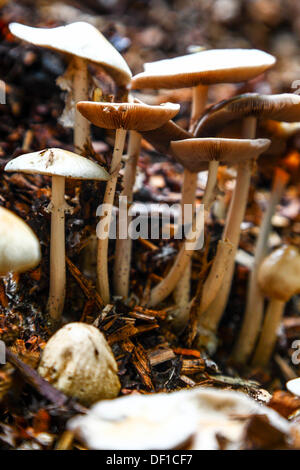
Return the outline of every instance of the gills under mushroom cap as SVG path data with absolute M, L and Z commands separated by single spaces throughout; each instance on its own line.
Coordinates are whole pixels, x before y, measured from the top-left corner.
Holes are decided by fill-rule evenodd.
M 132 74 L 126 62 L 116 49 L 110 43 L 95 27 L 88 23 L 84 22 L 76 22 L 68 25 L 51 28 L 36 28 L 17 23 L 10 23 L 9 28 L 13 35 L 34 45 L 45 47 L 64 53 L 76 56 L 102 66 L 116 81 L 120 85 L 124 85 L 130 82 Z
M 300 96 L 289 93 L 274 95 L 262 95 L 255 93 L 246 93 L 248 94 L 239 95 L 227 100 L 222 101 L 210 107 L 202 117 L 197 126 L 195 132 L 196 137 L 202 137 L 214 135 L 224 128 L 228 123 L 247 117 L 252 116 L 261 119 L 269 119 L 277 121 L 294 122 L 300 121 Z
M 199 84 L 208 85 L 216 83 L 233 82 L 239 82 L 251 79 L 260 74 L 275 64 L 275 58 L 271 55 L 259 50 L 253 49 L 217 49 L 215 50 L 206 50 L 196 53 L 170 59 L 162 60 L 155 62 L 144 64 L 145 71 L 133 77 L 132 84 L 132 89 L 151 88 L 157 89 L 162 88 L 172 89 L 177 88 L 197 86 Z
M 300 293 L 300 253 L 297 247 L 289 245 L 283 245 L 283 246 L 275 250 L 263 260 L 259 268 L 258 277 L 259 286 L 266 295 L 272 298 L 286 302 L 294 295 Z
M 72 152 L 57 148 L 50 148 L 40 151 L 21 155 L 10 161 L 5 167 L 5 171 L 12 172 L 20 172 L 32 174 L 40 174 L 52 176 L 63 176 L 67 178 L 101 180 L 108 180 L 110 176 L 104 168 L 94 162 Z
M 242 161 L 250 159 L 255 159 L 269 147 L 270 143 L 269 139 L 236 139 L 214 138 L 200 138 L 202 139 L 192 138 L 194 139 L 189 139 L 171 142 L 171 149 L 177 160 L 187 169 L 192 172 L 196 172 L 200 171 L 204 162 L 208 162 L 214 160 L 220 161 L 232 164 L 236 164 Z
M 181 105 L 170 103 L 165 103 L 159 106 L 152 106 L 141 103 L 104 103 L 85 101 L 77 103 L 77 108 L 81 114 L 96 126 L 108 129 L 122 129 L 141 131 L 145 131 L 152 130 L 161 126 L 175 116 L 179 111 Z
M 16 272 L 21 273 L 36 267 L 39 263 L 41 258 L 40 243 L 33 231 L 22 219 L 10 211 L 0 206 L 0 275 L 4 275 L 10 272 Z

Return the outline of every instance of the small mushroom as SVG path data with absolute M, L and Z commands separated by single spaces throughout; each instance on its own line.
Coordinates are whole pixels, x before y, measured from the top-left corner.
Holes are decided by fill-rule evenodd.
M 227 161 L 234 163 L 245 158 L 246 163 L 248 159 L 254 160 L 264 151 L 268 148 L 270 141 L 267 139 L 258 139 L 254 140 L 248 139 L 234 139 L 208 138 L 206 139 L 190 139 L 171 143 L 174 152 L 180 160 L 182 164 L 189 164 L 192 169 L 197 171 L 197 161 L 214 160 L 217 162 L 220 160 Z M 184 241 L 176 258 L 172 267 L 167 275 L 157 286 L 152 289 L 150 297 L 150 306 L 154 307 L 168 296 L 172 292 L 182 275 L 193 253 L 193 249 L 186 249 L 186 245 Z M 216 179 L 216 171 L 209 173 L 209 178 L 202 203 L 207 206 L 211 198 L 212 188 L 214 188 Z M 223 239 L 233 243 L 232 251 L 235 252 L 237 245 L 237 239 L 235 235 L 228 232 L 224 235 Z M 196 227 L 196 239 L 197 241 L 204 227 Z M 239 218 L 238 207 L 234 207 Z M 241 188 L 241 193 L 244 189 L 245 188 Z
M 267 70 L 276 62 L 274 57 L 262 51 L 254 49 L 218 49 L 214 50 L 203 50 L 199 52 L 171 59 L 144 64 L 145 71 L 132 78 L 132 89 L 149 88 L 172 88 L 193 87 L 193 95 L 191 115 L 190 131 L 195 134 L 195 124 L 204 109 L 209 85 L 230 82 L 235 83 L 251 79 Z M 189 301 L 190 281 L 190 263 L 188 263 L 187 268 L 175 291 L 175 301 L 181 310 L 185 310 Z M 185 168 L 182 189 L 181 206 L 184 214 L 184 205 L 195 198 L 197 183 L 197 174 L 192 172 Z M 249 139 L 256 136 L 248 135 Z M 190 224 L 190 219 L 185 221 Z
M 37 46 L 44 47 L 66 54 L 69 59 L 69 65 L 66 74 L 58 79 L 58 83 L 61 88 L 70 92 L 71 94 L 67 102 L 69 102 L 69 108 L 73 110 L 74 104 L 80 101 L 88 99 L 88 86 L 89 82 L 88 71 L 88 62 L 102 67 L 108 74 L 112 76 L 118 85 L 123 86 L 127 86 L 131 79 L 131 73 L 129 68 L 125 61 L 119 53 L 95 27 L 88 23 L 84 22 L 76 22 L 68 25 L 51 28 L 36 28 L 17 23 L 11 23 L 9 26 L 11 33 L 15 36 Z M 74 150 L 82 153 L 89 137 L 89 123 L 75 108 L 74 143 Z M 65 113 L 70 110 L 66 108 Z
M 258 283 L 263 293 L 270 298 L 268 307 L 263 324 L 261 333 L 255 354 L 253 360 L 253 365 L 258 366 L 266 366 L 269 362 L 276 343 L 277 333 L 284 312 L 285 306 L 292 296 L 300 293 L 300 253 L 297 247 L 290 245 L 285 245 L 275 250 L 263 260 L 259 268 L 258 275 Z
M 151 130 L 159 127 L 176 115 L 179 110 L 179 105 L 168 103 L 158 106 L 151 106 L 140 103 L 107 103 L 81 102 L 77 104 L 78 110 L 91 122 L 96 126 L 108 129 L 115 129 L 116 133 L 114 149 L 110 172 L 111 177 L 107 184 L 103 203 L 105 211 L 105 227 L 109 227 L 111 219 L 116 186 L 120 164 L 125 143 L 126 131 L 131 130 L 138 132 Z M 104 234 L 100 233 L 98 244 L 97 275 L 99 292 L 105 303 L 109 303 L 110 293 L 108 274 L 108 232 Z M 124 281 L 118 277 L 117 284 L 120 285 Z M 127 278 L 128 273 L 124 271 L 124 274 Z M 120 273 L 121 277 L 124 275 Z
M 88 159 L 68 151 L 57 148 L 51 148 L 36 152 L 22 155 L 10 161 L 5 167 L 5 171 L 48 175 L 52 177 L 52 194 L 49 209 L 51 213 L 50 263 L 50 287 L 48 309 L 50 317 L 55 321 L 59 321 L 64 307 L 66 280 L 65 253 L 65 212 L 70 209 L 65 200 L 65 178 L 93 180 L 108 180 L 109 176 L 105 169 Z
M 0 276 L 4 276 L 10 272 L 14 272 L 21 273 L 32 269 L 38 265 L 41 258 L 40 243 L 33 231 L 23 220 L 12 212 L 0 206 Z
M 114 398 L 119 394 L 120 388 L 120 382 L 118 376 L 118 367 L 112 352 L 103 334 L 94 326 L 78 322 L 67 324 L 56 332 L 47 343 L 43 351 L 40 364 L 38 370 L 39 374 L 56 388 L 69 396 L 77 399 L 83 404 L 88 406 L 100 400 Z

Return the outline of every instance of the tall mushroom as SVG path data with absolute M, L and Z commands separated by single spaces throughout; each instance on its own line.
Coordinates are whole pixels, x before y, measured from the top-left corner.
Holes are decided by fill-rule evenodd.
M 39 264 L 41 258 L 40 243 L 33 231 L 23 220 L 12 212 L 0 206 L 0 277 L 10 272 L 14 272 L 21 273 L 34 268 Z
M 88 159 L 68 151 L 57 148 L 51 148 L 36 152 L 22 155 L 10 161 L 5 167 L 5 171 L 47 175 L 52 177 L 52 191 L 51 202 L 48 208 L 51 213 L 50 261 L 50 288 L 48 306 L 48 312 L 51 318 L 55 321 L 59 321 L 63 310 L 65 297 L 66 279 L 65 252 L 65 212 L 70 209 L 65 200 L 65 178 L 89 180 L 108 180 L 109 176 L 105 169 Z
M 106 227 L 109 228 L 110 224 L 118 174 L 125 142 L 126 130 L 134 130 L 138 132 L 154 129 L 162 125 L 176 115 L 179 110 L 179 105 L 169 103 L 159 106 L 151 106 L 140 103 L 108 103 L 80 102 L 77 106 L 78 110 L 91 122 L 96 126 L 108 129 L 116 129 L 116 135 L 114 148 L 110 171 L 111 177 L 107 184 L 103 204 L 105 213 L 101 214 L 105 219 Z M 98 238 L 97 275 L 99 292 L 105 303 L 109 303 L 110 293 L 108 274 L 108 232 L 106 231 Z M 120 271 L 118 281 L 122 282 L 123 273 Z
M 89 123 L 74 107 L 77 102 L 89 99 L 88 93 L 89 89 L 89 83 L 88 64 L 91 63 L 102 67 L 121 87 L 125 87 L 130 83 L 131 77 L 130 69 L 123 58 L 119 53 L 94 26 L 85 22 L 76 22 L 68 25 L 51 28 L 36 28 L 17 23 L 10 23 L 9 28 L 13 35 L 34 45 L 51 49 L 65 54 L 69 60 L 67 72 L 57 80 L 58 85 L 69 93 L 63 118 L 65 114 L 64 124 L 73 127 L 74 120 L 74 151 L 82 153 L 89 138 Z M 74 111 L 75 113 L 74 119 L 67 119 L 67 114 Z
M 290 245 L 286 245 L 275 250 L 263 260 L 259 267 L 258 276 L 258 282 L 262 292 L 270 298 L 269 303 L 258 344 L 253 359 L 253 365 L 266 366 L 269 362 L 276 343 L 277 333 L 282 317 L 286 303 L 294 295 L 300 293 L 300 253 L 297 247 Z
M 190 131 L 194 132 L 196 122 L 205 108 L 208 85 L 230 82 L 235 83 L 251 79 L 262 73 L 276 63 L 274 57 L 262 51 L 254 49 L 218 49 L 216 50 L 207 50 L 171 59 L 162 60 L 144 65 L 145 71 L 133 77 L 131 85 L 133 89 L 150 88 L 157 89 L 166 88 L 170 89 L 188 87 L 193 87 Z M 184 204 L 194 204 L 197 182 L 197 174 L 185 169 L 183 182 L 181 203 L 182 207 L 182 213 L 184 213 Z M 188 264 L 186 271 L 176 289 L 175 296 L 177 305 L 184 310 L 188 304 L 190 285 L 190 264 Z
M 254 160 L 261 153 L 267 149 L 270 143 L 268 139 L 255 139 L 257 140 L 237 139 L 207 138 L 205 139 L 188 139 L 171 143 L 171 147 L 179 162 L 186 166 L 190 171 L 197 172 L 201 167 L 205 161 L 220 161 L 233 163 L 243 159 L 244 162 L 249 159 Z M 186 245 L 184 241 L 173 265 L 166 277 L 155 287 L 152 290 L 150 298 L 150 306 L 155 306 L 169 295 L 173 291 L 182 275 L 193 253 L 193 249 L 186 249 Z M 207 207 L 211 199 L 212 189 L 215 184 L 217 174 L 216 171 L 210 173 L 203 201 L 207 211 Z M 204 227 L 196 227 L 196 237 L 199 237 Z M 224 240 L 228 239 L 225 235 Z
M 300 97 L 293 94 L 271 95 L 261 95 L 253 93 L 237 96 L 213 106 L 200 120 L 195 131 L 196 136 L 202 137 L 212 133 L 217 133 L 227 124 L 233 121 L 241 120 L 243 125 L 243 137 L 248 138 L 254 138 L 256 133 L 256 119 L 269 119 L 292 122 L 300 119 Z M 237 183 L 232 199 L 224 230 L 230 240 L 235 240 L 233 245 L 238 246 L 240 233 L 240 228 L 246 209 L 248 190 L 246 195 L 246 188 L 250 186 L 252 170 L 252 165 L 250 161 L 245 164 L 241 163 L 238 168 Z M 239 361 L 244 362 L 243 358 L 249 357 L 259 330 L 262 314 L 262 307 L 259 309 L 258 296 L 251 296 L 255 299 L 255 315 L 253 315 L 253 305 L 248 307 L 244 322 L 242 337 L 239 340 L 235 356 Z M 205 314 L 206 319 L 211 316 L 209 323 L 214 333 L 226 306 L 231 284 L 234 268 L 234 253 L 231 265 L 228 269 L 218 296 L 214 300 L 209 309 Z M 244 194 L 243 198 L 236 192 L 241 190 Z M 253 284 L 254 274 L 251 279 Z

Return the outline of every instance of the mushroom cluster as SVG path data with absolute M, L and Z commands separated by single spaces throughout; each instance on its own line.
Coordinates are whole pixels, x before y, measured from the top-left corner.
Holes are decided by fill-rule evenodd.
M 114 301 L 113 295 L 132 305 L 136 298 L 130 284 L 132 241 L 128 232 L 131 217 L 127 217 L 126 236 L 117 235 L 111 280 L 109 274 L 109 234 L 115 201 L 124 202 L 127 212 L 133 201 L 134 187 L 142 139 L 146 139 L 155 149 L 176 161 L 183 169 L 181 196 L 181 222 L 176 228 L 189 227 L 189 233 L 180 241 L 178 250 L 163 277 L 157 275 L 143 302 L 150 308 L 167 305 L 168 297 L 173 294 L 170 326 L 181 333 L 186 328 L 192 311 L 196 310 L 195 346 L 200 348 L 206 346 L 211 352 L 217 345 L 216 337 L 218 326 L 226 306 L 232 282 L 243 222 L 245 217 L 252 175 L 258 158 L 268 150 L 272 140 L 257 134 L 257 124 L 263 121 L 278 121 L 278 125 L 300 121 L 300 96 L 291 94 L 265 95 L 250 93 L 236 96 L 206 108 L 208 87 L 216 84 L 245 82 L 267 71 L 276 62 L 274 57 L 262 51 L 250 49 L 205 50 L 180 57 L 145 64 L 145 70 L 134 77 L 124 59 L 95 27 L 83 22 L 54 28 L 34 28 L 15 23 L 10 25 L 11 33 L 22 40 L 63 53 L 68 62 L 67 72 L 59 80 L 60 86 L 69 93 L 62 122 L 74 128 L 74 153 L 61 148 L 48 148 L 16 157 L 7 163 L 4 171 L 46 175 L 52 177 L 52 194 L 48 209 L 51 213 L 49 315 L 55 325 L 60 326 L 63 318 L 66 288 L 65 213 L 71 210 L 65 200 L 65 179 L 106 181 L 104 200 L 99 200 L 101 211 L 97 214 L 100 218 L 97 230 L 97 287 L 100 301 L 105 305 Z M 268 255 L 268 241 L 272 217 L 290 177 L 280 166 L 275 166 L 269 206 L 264 216 L 255 250 L 255 260 L 249 278 L 248 296 L 244 320 L 234 353 L 235 362 L 246 363 L 250 358 L 258 341 L 253 360 L 254 365 L 267 366 L 275 346 L 276 336 L 286 302 L 295 294 L 300 292 L 300 255 L 297 247 L 285 246 Z M 118 395 L 120 388 L 115 359 L 104 337 L 96 327 L 82 323 L 71 323 L 61 328 L 47 343 L 39 369 L 40 374 L 63 392 L 89 405 L 103 398 L 112 398 Z M 194 249 L 203 238 L 218 191 L 220 166 L 236 168 L 236 179 L 222 234 L 217 241 L 215 255 L 205 272 L 200 294 L 191 295 L 191 273 Z M 0 274 L 27 271 L 40 262 L 40 247 L 35 235 L 20 219 L 6 209 L 0 208 Z M 166 102 L 158 105 L 142 103 L 135 95 L 135 89 L 175 89 L 185 87 L 192 88 L 191 118 L 186 130 L 173 121 L 180 110 L 180 104 Z M 109 171 L 94 161 L 88 153 L 91 124 L 116 133 Z M 99 67 L 114 80 L 116 89 L 112 102 L 93 101 L 89 64 Z M 207 171 L 206 187 L 201 201 L 204 211 L 204 225 L 200 217 L 197 197 L 198 173 Z M 123 161 L 125 161 L 121 192 L 117 192 Z M 269 307 L 264 315 L 264 298 L 269 297 Z M 204 246 L 207 253 L 213 251 L 205 239 Z M 231 132 L 232 124 L 238 124 L 239 132 Z M 184 211 L 187 205 L 192 207 L 192 211 Z M 197 277 L 204 276 L 201 269 Z

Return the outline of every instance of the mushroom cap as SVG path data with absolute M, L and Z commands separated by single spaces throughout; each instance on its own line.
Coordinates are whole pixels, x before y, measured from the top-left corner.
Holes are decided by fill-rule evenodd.
M 300 292 L 300 254 L 297 247 L 290 245 L 283 245 L 283 246 L 275 250 L 263 260 L 259 268 L 258 275 L 258 280 L 261 290 L 269 297 L 286 302 L 294 295 Z
M 41 151 L 25 154 L 22 155 L 11 160 L 5 167 L 5 171 L 12 172 L 20 172 L 32 174 L 40 174 L 52 176 L 63 176 L 67 178 L 78 179 L 108 180 L 110 177 L 107 171 L 102 167 L 94 162 L 72 152 L 57 148 L 50 148 Z
M 176 159 L 187 169 L 192 172 L 199 172 L 204 162 L 209 162 L 213 160 L 221 161 L 226 163 L 235 164 L 248 159 L 255 159 L 268 148 L 270 144 L 270 140 L 266 139 L 238 139 L 216 138 L 194 138 L 190 139 L 182 140 L 171 142 L 171 149 Z
M 128 65 L 120 54 L 112 45 L 95 27 L 88 23 L 84 22 L 76 22 L 67 25 L 53 28 L 39 28 L 31 27 L 18 23 L 11 23 L 9 26 L 10 32 L 15 36 L 21 39 L 37 46 L 46 47 L 64 53 L 76 56 L 102 66 L 120 85 L 124 85 L 130 82 L 132 75 Z
M 142 131 L 152 130 L 161 126 L 174 117 L 179 111 L 181 105 L 170 103 L 165 103 L 158 106 L 152 106 L 142 103 L 109 103 L 86 101 L 77 102 L 77 108 L 84 117 L 97 126 L 108 129 L 122 129 Z
M 10 272 L 15 272 L 22 273 L 35 267 L 39 264 L 41 257 L 40 244 L 38 239 L 30 227 L 19 217 L 10 211 L 0 206 L 0 275 L 4 275 Z
M 150 88 L 157 89 L 164 88 L 171 89 L 196 86 L 200 84 L 206 85 L 229 82 L 239 82 L 251 79 L 262 73 L 269 68 L 275 63 L 275 58 L 271 55 L 259 50 L 253 49 L 218 49 L 214 50 L 206 50 L 192 54 L 145 64 L 144 67 L 145 71 L 133 77 L 131 84 L 133 89 Z
M 120 390 L 120 384 L 117 373 L 118 369 L 114 356 L 103 334 L 94 326 L 79 322 L 74 322 L 66 325 L 56 332 L 47 343 L 42 355 L 41 361 L 38 370 L 41 376 L 43 377 L 55 387 L 67 395 L 76 398 L 84 404 L 89 405 L 99 400 L 106 398 L 115 398 L 118 394 Z
M 288 390 L 290 392 L 297 396 L 300 396 L 300 378 L 298 377 L 290 380 L 286 383 L 286 387 Z
M 195 133 L 196 137 L 201 137 L 214 135 L 231 122 L 245 117 L 252 116 L 262 119 L 269 119 L 277 121 L 294 122 L 300 121 L 300 96 L 295 94 L 288 93 L 275 95 L 262 95 L 255 93 L 249 93 L 236 96 L 228 100 L 224 100 L 210 107 L 201 118 L 196 128 Z

